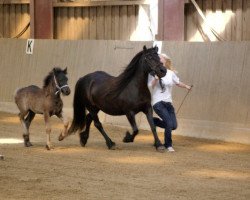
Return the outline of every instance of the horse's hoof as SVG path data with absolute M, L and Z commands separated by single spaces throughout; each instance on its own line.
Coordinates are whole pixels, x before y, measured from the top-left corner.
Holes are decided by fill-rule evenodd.
M 161 146 L 156 147 L 156 150 L 161 153 L 164 153 L 166 149 L 164 145 L 159 145 Z
M 46 145 L 46 149 L 49 150 L 51 150 L 55 148 L 51 145 Z
M 4 160 L 4 156 L 2 155 L 0 155 L 0 160 Z
M 25 142 L 25 147 L 29 147 L 33 146 L 32 143 L 28 142 Z
M 110 142 L 112 143 L 108 145 L 109 150 L 115 150 L 116 148 L 116 144 L 114 142 Z
M 125 136 L 123 140 L 124 143 L 128 143 L 133 142 L 133 138 L 131 134 L 127 131 Z
M 58 138 L 59 141 L 62 141 L 64 138 L 65 137 L 60 134 Z
M 80 145 L 83 147 L 85 147 L 86 143 L 87 142 L 83 142 L 81 139 L 80 141 Z
M 85 146 L 87 143 L 89 137 L 87 136 L 89 135 L 83 132 L 81 133 L 80 134 L 80 143 L 82 147 L 86 147 Z

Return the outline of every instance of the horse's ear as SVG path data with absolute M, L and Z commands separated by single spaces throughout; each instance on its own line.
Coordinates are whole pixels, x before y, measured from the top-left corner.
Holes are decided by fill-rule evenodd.
M 155 47 L 154 47 L 156 52 L 158 52 L 158 46 L 156 44 Z
M 54 74 L 56 72 L 56 68 L 54 66 L 53 70 Z
M 67 74 L 67 67 L 63 70 L 64 74 Z
M 148 50 L 147 49 L 146 45 L 144 45 L 143 48 L 144 51 Z

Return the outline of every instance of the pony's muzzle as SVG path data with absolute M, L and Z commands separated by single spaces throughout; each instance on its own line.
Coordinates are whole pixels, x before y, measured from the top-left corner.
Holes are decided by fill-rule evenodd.
M 71 92 L 71 91 L 69 87 L 65 87 L 61 89 L 61 91 L 64 95 L 68 96 Z

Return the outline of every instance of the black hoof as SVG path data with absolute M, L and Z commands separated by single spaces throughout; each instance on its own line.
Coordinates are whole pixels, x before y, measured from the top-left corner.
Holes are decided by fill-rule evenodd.
M 131 134 L 130 134 L 127 130 L 126 135 L 123 140 L 124 143 L 129 143 L 134 141 L 134 139 Z
M 47 145 L 46 144 L 46 149 L 49 150 L 50 150 L 49 146 Z
M 161 146 L 156 147 L 156 150 L 161 153 L 164 153 L 166 149 L 164 145 L 159 145 Z
M 85 146 L 87 142 L 89 137 L 87 133 L 82 132 L 81 134 L 80 132 L 80 143 L 82 147 L 86 147 Z
M 33 146 L 32 143 L 28 142 L 25 142 L 24 146 L 25 144 L 25 147 L 29 147 Z
M 115 150 L 116 148 L 116 144 L 115 143 L 111 141 L 112 142 L 108 144 L 107 142 L 107 145 L 110 151 L 111 150 Z

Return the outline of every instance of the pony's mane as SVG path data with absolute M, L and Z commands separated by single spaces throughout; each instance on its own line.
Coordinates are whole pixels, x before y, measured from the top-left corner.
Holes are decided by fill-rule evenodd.
M 45 88 L 49 85 L 52 80 L 54 80 L 53 75 L 55 74 L 56 75 L 61 72 L 63 72 L 63 70 L 57 67 L 56 67 L 51 71 L 50 71 L 48 75 L 45 77 L 43 82 L 44 84 L 43 83 L 43 88 Z
M 111 95 L 118 96 L 124 89 L 132 79 L 134 76 L 138 68 L 139 62 L 141 57 L 145 51 L 144 50 L 142 50 L 134 56 L 134 57 L 128 65 L 124 70 L 116 79 L 116 83 L 112 85 L 112 86 L 108 88 L 107 93 L 109 95 Z M 148 52 L 149 52 L 155 49 L 154 48 L 150 48 L 146 50 Z

